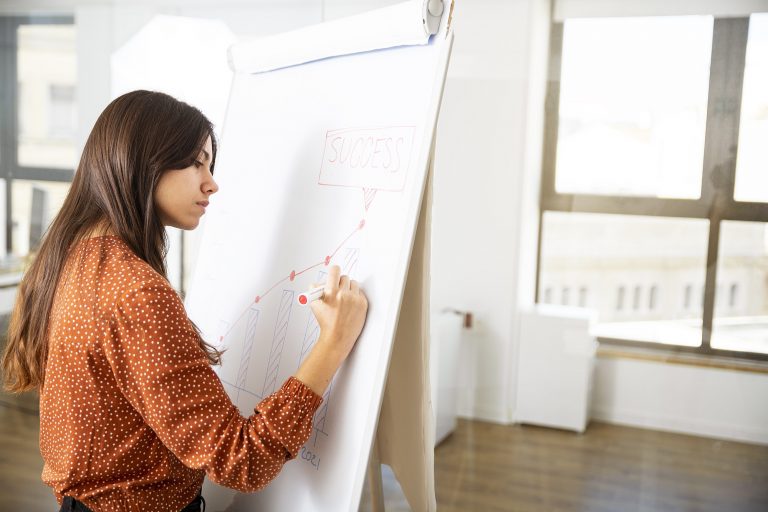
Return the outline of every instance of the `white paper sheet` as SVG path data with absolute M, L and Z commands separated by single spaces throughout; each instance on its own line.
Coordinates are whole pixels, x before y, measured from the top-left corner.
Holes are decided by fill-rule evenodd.
M 327 22 L 276 35 L 238 42 L 231 46 L 229 52 L 230 65 L 234 71 L 252 73 L 263 72 L 331 57 L 407 45 L 422 45 L 428 42 L 430 35 L 424 19 L 425 0 L 412 0 L 358 15 Z

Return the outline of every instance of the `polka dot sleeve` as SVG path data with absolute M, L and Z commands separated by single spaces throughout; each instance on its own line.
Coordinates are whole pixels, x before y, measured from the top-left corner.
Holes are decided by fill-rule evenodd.
M 301 382 L 292 377 L 278 391 L 261 402 L 251 417 L 244 418 L 229 398 L 197 342 L 197 335 L 190 324 L 181 300 L 167 282 L 157 279 L 155 283 L 144 283 L 128 292 L 116 305 L 109 327 L 109 335 L 104 338 L 104 351 L 120 391 L 169 450 L 187 467 L 204 470 L 210 479 L 218 484 L 242 491 L 254 491 L 262 488 L 276 476 L 286 461 L 294 458 L 311 433 L 313 416 L 322 399 Z

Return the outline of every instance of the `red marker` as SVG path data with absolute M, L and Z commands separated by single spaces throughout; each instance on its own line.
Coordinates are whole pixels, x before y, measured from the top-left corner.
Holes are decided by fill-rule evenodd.
M 310 302 L 314 300 L 322 298 L 324 293 L 324 287 L 318 287 L 306 292 L 302 293 L 298 296 L 297 300 L 300 305 L 306 305 Z

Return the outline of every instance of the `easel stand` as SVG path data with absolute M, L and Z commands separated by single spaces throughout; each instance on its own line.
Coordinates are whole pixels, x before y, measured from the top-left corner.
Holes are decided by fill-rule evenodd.
M 383 488 L 383 484 L 381 468 L 381 462 L 378 453 L 378 445 L 374 437 L 374 441 L 369 458 L 366 480 L 368 487 L 371 500 L 371 512 L 385 512 L 385 506 Z
M 431 407 L 431 395 L 429 374 L 430 276 L 430 255 L 432 184 L 435 145 L 433 140 L 431 149 L 420 212 L 409 264 L 401 306 L 377 428 L 369 457 L 366 479 L 371 498 L 372 512 L 385 512 L 381 467 L 382 462 L 391 466 L 411 507 L 414 512 L 434 512 L 436 508 L 434 484 L 434 418 Z

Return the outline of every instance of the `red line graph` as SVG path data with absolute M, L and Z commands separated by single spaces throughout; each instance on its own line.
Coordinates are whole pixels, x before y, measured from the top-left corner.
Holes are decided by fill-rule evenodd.
M 365 226 L 365 219 L 362 219 L 355 228 L 336 248 L 331 254 L 325 257 L 323 261 L 313 264 L 306 268 L 297 272 L 294 270 L 287 276 L 279 280 L 264 292 L 255 296 L 253 303 L 258 304 L 261 300 L 282 283 L 288 280 L 293 281 L 298 276 L 316 267 L 329 265 L 331 260 L 351 237 Z M 226 337 L 234 327 L 247 312 L 251 306 L 250 303 L 242 312 L 235 321 L 231 323 L 229 329 L 224 334 L 219 337 L 220 343 Z

